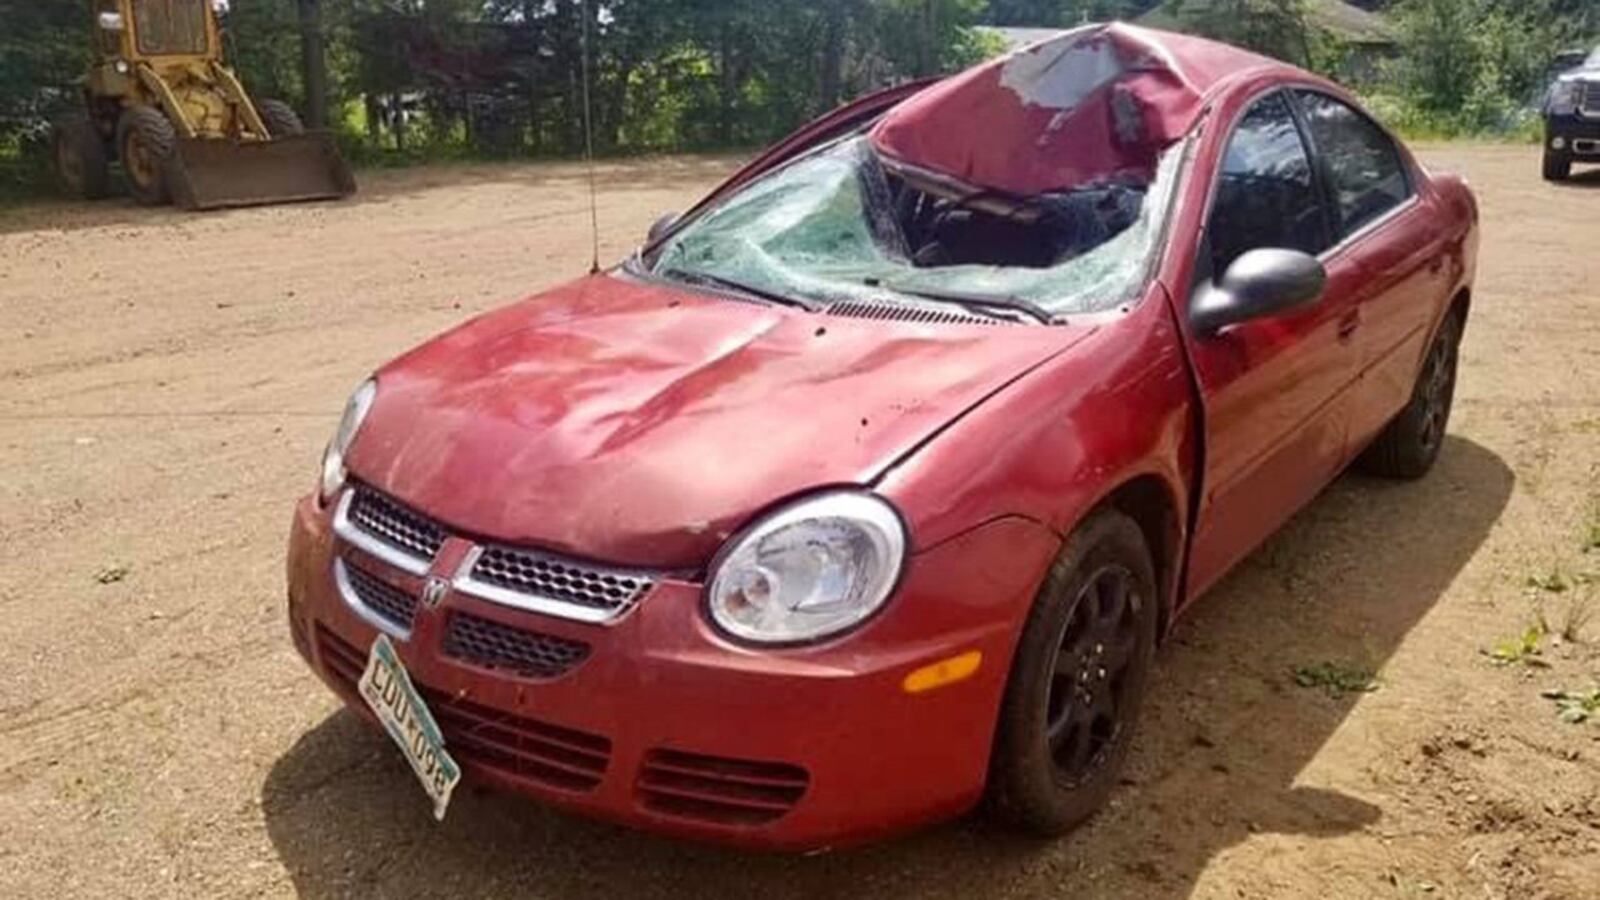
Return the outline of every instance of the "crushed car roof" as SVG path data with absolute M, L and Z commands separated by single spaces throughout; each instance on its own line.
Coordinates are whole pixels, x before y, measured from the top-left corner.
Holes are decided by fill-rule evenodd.
M 1028 196 L 1125 178 L 1148 182 L 1160 151 L 1186 133 L 1201 113 L 1208 90 L 1218 82 L 1242 71 L 1283 64 L 1222 43 L 1114 22 L 1067 31 L 937 83 L 891 110 L 871 131 L 877 151 L 891 161 L 980 188 Z

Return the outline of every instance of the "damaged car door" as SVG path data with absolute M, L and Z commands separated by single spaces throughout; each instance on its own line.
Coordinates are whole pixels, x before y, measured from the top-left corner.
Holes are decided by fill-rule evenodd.
M 1348 299 L 1358 273 L 1339 265 L 1328 270 L 1320 299 L 1296 310 L 1237 323 L 1214 333 L 1191 335 L 1191 350 L 1205 408 L 1207 450 L 1189 584 L 1191 597 L 1205 589 L 1328 483 L 1343 465 L 1346 448 L 1349 393 L 1358 371 L 1358 355 L 1352 347 L 1355 309 Z M 1254 100 L 1229 134 L 1215 181 L 1210 215 L 1199 251 L 1191 309 L 1237 260 L 1256 249 L 1289 250 L 1316 257 L 1333 243 L 1328 207 L 1296 114 L 1282 90 Z
M 1327 180 L 1336 220 L 1335 246 L 1327 256 L 1360 269 L 1365 275 L 1356 298 L 1361 327 L 1356 341 L 1361 357 L 1360 400 L 1352 405 L 1350 436 L 1353 445 L 1362 445 L 1383 427 L 1409 399 L 1435 315 L 1443 306 L 1457 271 L 1449 265 L 1448 232 L 1434 225 L 1441 215 L 1437 205 L 1420 196 L 1413 183 L 1414 177 L 1398 147 L 1380 127 L 1350 105 L 1319 91 L 1297 90 L 1296 97 Z

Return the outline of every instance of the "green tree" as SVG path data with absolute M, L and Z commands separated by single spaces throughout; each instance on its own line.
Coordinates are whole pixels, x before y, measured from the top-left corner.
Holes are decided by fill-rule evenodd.
M 0 143 L 16 139 L 21 131 L 36 131 L 44 120 L 79 103 L 76 86 L 88 67 L 92 21 L 87 2 L 9 3 L 0 30 Z
M 1157 5 L 1160 0 L 989 0 L 982 20 L 989 24 L 1028 27 L 1070 27 L 1086 21 L 1104 21 L 1116 19 L 1132 19 Z
M 1305 0 L 1174 0 L 1166 5 L 1184 29 L 1309 68 L 1316 68 L 1312 50 L 1313 34 L 1306 17 Z
M 1437 122 L 1447 123 L 1446 130 L 1475 130 L 1497 127 L 1540 90 L 1552 54 L 1587 31 L 1586 10 L 1580 15 L 1562 11 L 1569 4 L 1548 0 L 1404 0 L 1393 9 L 1406 52 L 1397 66 L 1403 99 Z

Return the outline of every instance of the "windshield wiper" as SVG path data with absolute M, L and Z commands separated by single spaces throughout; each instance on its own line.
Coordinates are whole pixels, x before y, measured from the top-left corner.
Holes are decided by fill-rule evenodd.
M 992 315 L 994 310 L 1006 310 L 1022 313 L 1044 324 L 1053 324 L 1056 320 L 1055 315 L 1032 301 L 1013 296 L 980 294 L 950 291 L 935 291 L 909 288 L 892 285 L 883 285 L 896 292 L 920 298 L 957 304 L 980 313 Z
M 817 307 L 809 302 L 750 285 L 722 276 L 676 268 L 668 268 L 661 271 L 660 275 L 694 285 L 717 288 L 742 294 L 776 304 L 800 308 L 812 312 L 817 311 Z

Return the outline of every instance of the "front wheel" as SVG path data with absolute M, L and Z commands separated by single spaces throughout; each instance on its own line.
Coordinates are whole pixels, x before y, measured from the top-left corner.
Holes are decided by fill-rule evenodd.
M 1102 806 L 1116 784 L 1129 747 L 1154 653 L 1159 595 L 1151 555 L 1141 530 L 1131 518 L 1112 509 L 1091 516 L 1068 540 L 1040 590 L 1021 637 L 998 723 L 987 798 L 992 809 L 1006 821 L 1041 836 L 1059 836 L 1084 822 Z
M 164 205 L 171 200 L 167 176 L 167 162 L 176 153 L 177 137 L 173 125 L 160 110 L 147 106 L 132 106 L 124 111 L 118 126 L 118 142 L 121 161 L 131 192 L 138 203 L 148 206 Z
M 1571 157 L 1565 154 L 1546 149 L 1543 156 L 1542 173 L 1544 180 L 1554 182 L 1565 181 L 1570 177 L 1573 164 Z
M 302 121 L 293 108 L 283 101 L 267 99 L 257 102 L 257 110 L 272 138 L 282 138 L 302 135 L 305 130 Z
M 1358 460 L 1359 467 L 1368 473 L 1384 477 L 1410 480 L 1420 478 L 1430 470 L 1441 449 L 1453 405 L 1460 343 L 1464 323 L 1459 311 L 1452 311 L 1439 328 L 1414 386 L 1410 401 Z

